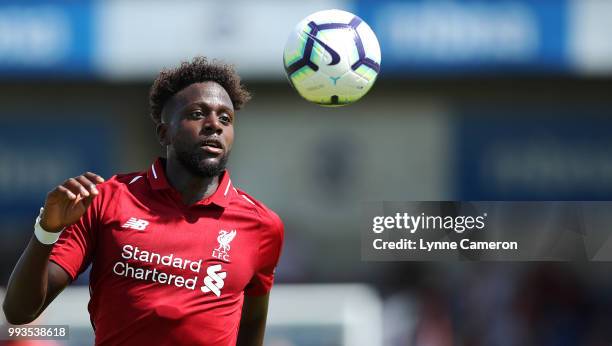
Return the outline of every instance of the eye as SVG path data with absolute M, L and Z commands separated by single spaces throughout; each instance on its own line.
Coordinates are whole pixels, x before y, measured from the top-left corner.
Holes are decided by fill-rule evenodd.
M 225 124 L 230 124 L 232 120 L 232 118 L 227 114 L 223 113 L 219 115 L 219 121 Z
M 204 115 L 202 111 L 196 110 L 197 111 L 193 111 L 188 114 L 188 117 L 194 119 L 199 119 L 203 117 Z

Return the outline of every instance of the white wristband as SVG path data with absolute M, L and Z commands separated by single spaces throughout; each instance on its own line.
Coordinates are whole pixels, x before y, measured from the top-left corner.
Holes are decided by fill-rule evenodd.
M 46 245 L 51 245 L 56 243 L 64 229 L 58 232 L 50 232 L 46 231 L 42 228 L 40 224 L 41 216 L 43 212 L 43 208 L 41 208 L 38 216 L 35 223 L 34 228 L 34 233 L 39 242 Z

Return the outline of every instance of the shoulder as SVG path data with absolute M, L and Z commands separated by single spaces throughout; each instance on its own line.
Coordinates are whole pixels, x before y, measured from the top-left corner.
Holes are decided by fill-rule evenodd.
M 127 173 L 113 175 L 104 182 L 96 186 L 105 200 L 118 197 L 120 192 L 128 190 L 141 189 L 147 184 L 146 176 L 146 172 L 133 172 Z
M 110 178 L 109 182 L 117 186 L 121 186 L 126 187 L 140 181 L 141 182 L 146 182 L 146 172 L 133 172 L 127 173 L 118 174 Z
M 268 207 L 262 202 L 256 199 L 241 189 L 236 188 L 236 196 L 232 204 L 250 211 L 257 215 L 264 229 L 273 234 L 282 238 L 284 231 L 284 224 L 278 214 Z
M 148 183 L 146 177 L 146 172 L 131 172 L 133 173 L 117 174 L 112 176 L 102 183 L 96 186 L 100 193 L 94 200 L 94 205 L 101 218 L 113 218 L 122 208 L 122 202 L 128 200 L 134 200 L 134 196 L 138 196 L 148 189 Z

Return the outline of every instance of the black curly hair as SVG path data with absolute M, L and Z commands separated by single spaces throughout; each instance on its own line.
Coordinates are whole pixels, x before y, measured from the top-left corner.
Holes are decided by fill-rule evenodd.
M 236 72 L 233 66 L 216 60 L 210 61 L 206 58 L 201 56 L 195 58 L 190 61 L 184 61 L 178 67 L 171 69 L 165 69 L 161 71 L 151 87 L 149 97 L 151 117 L 156 124 L 161 123 L 161 114 L 164 106 L 171 97 L 191 84 L 212 81 L 217 83 L 223 87 L 229 95 L 235 110 L 239 110 L 250 100 L 251 96 L 247 89 L 241 83 L 240 77 Z

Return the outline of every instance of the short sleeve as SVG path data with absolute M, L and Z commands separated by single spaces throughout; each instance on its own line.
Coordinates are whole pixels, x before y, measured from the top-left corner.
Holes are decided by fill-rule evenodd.
M 281 253 L 284 235 L 284 225 L 278 216 L 273 214 L 267 228 L 263 232 L 259 252 L 258 267 L 253 277 L 245 289 L 245 294 L 251 296 L 260 296 L 269 293 L 272 287 L 274 280 L 274 273 L 280 257 Z
M 67 227 L 62 233 L 59 239 L 54 245 L 49 259 L 54 262 L 64 269 L 70 276 L 73 281 L 88 267 L 91 262 L 94 246 L 94 228 L 96 227 L 97 213 L 97 205 L 102 196 L 98 195 L 94 200 L 85 213 L 77 222 Z

